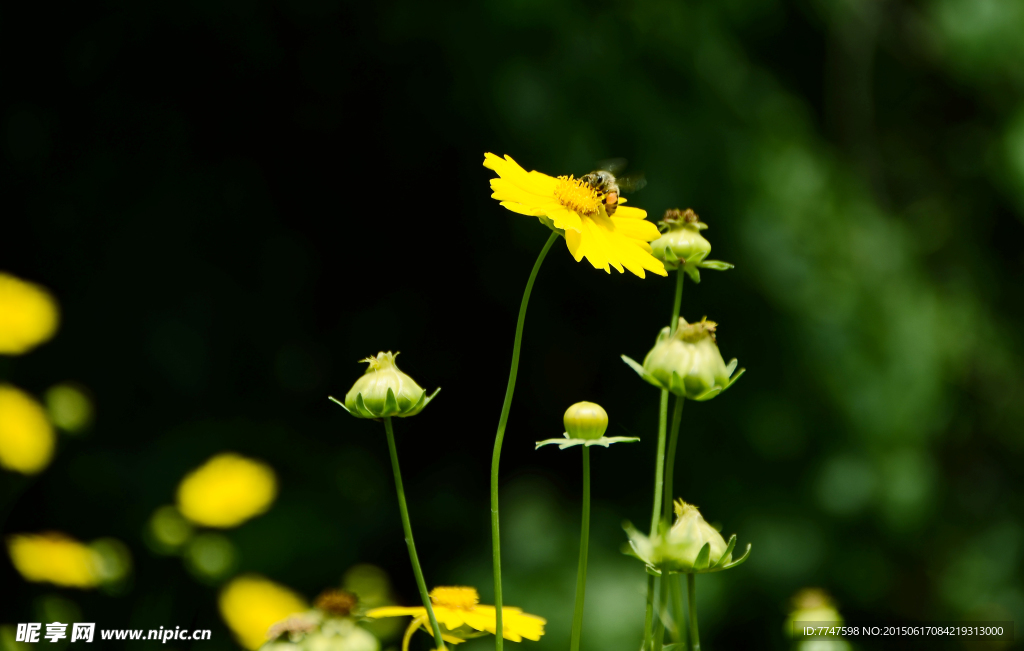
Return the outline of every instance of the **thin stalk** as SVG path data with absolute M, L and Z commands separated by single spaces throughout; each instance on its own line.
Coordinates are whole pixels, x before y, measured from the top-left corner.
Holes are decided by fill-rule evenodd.
M 652 651 L 661 651 L 664 643 L 665 623 L 665 611 L 667 607 L 667 587 L 669 575 L 663 572 L 659 586 L 659 595 L 658 618 L 654 633 Z
M 580 550 L 574 612 L 572 628 L 570 651 L 578 651 L 581 637 L 588 553 L 590 513 L 590 478 L 589 447 L 582 445 L 583 463 L 583 502 Z
M 674 396 L 674 406 L 669 436 L 664 485 L 663 517 L 668 522 L 672 511 L 674 495 L 673 490 L 674 468 L 682 413 L 685 400 L 682 396 Z
M 498 483 L 501 449 L 517 377 L 522 335 L 524 326 L 527 307 L 534 283 L 546 255 L 558 237 L 558 233 L 552 232 L 537 258 L 530 275 L 521 301 L 514 341 L 511 367 L 505 396 L 499 420 L 492 457 L 490 490 L 491 494 L 491 523 L 496 619 L 496 651 L 503 651 L 503 603 L 501 573 Z
M 668 390 L 662 390 L 659 408 L 659 424 L 656 461 L 654 503 L 652 509 L 651 528 L 650 533 L 652 537 L 658 533 L 658 524 L 662 509 L 662 502 L 664 487 L 666 427 L 669 394 Z M 680 267 L 677 272 L 677 276 L 670 327 L 670 333 L 674 334 L 677 328 L 682 296 L 684 280 L 684 270 Z M 645 624 L 644 649 L 651 649 L 651 622 L 654 600 L 654 582 L 652 576 L 648 582 L 647 605 L 647 612 Z M 681 406 L 677 406 L 677 410 L 681 410 Z M 671 495 L 667 501 L 671 502 Z
M 391 417 L 385 417 L 384 420 L 392 465 L 405 537 L 415 577 L 420 594 L 430 621 L 435 641 L 439 649 L 445 649 L 439 625 L 434 614 L 432 606 L 415 547 L 399 464 L 392 426 Z
M 676 642 L 685 644 L 686 640 L 686 623 L 685 608 L 681 585 L 681 576 L 677 574 L 669 576 L 671 596 L 673 606 L 673 615 L 677 624 L 676 628 L 677 636 Z
M 695 574 L 687 574 L 688 599 L 691 651 L 700 651 L 700 646 L 698 630 L 696 603 L 695 578 Z
M 649 574 L 647 582 L 647 593 L 645 618 L 644 637 L 642 649 L 647 651 L 650 647 L 653 631 L 653 620 L 654 598 L 656 576 Z

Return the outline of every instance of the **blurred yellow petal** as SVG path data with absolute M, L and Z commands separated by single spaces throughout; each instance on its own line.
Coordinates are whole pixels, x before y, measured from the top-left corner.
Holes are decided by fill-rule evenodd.
M 267 632 L 272 625 L 295 613 L 307 610 L 309 607 L 299 595 L 287 588 L 258 575 L 245 575 L 232 580 L 222 591 L 219 598 L 219 606 L 221 614 L 227 625 L 245 648 L 255 650 L 267 641 Z
M 54 451 L 55 435 L 42 406 L 27 394 L 9 385 L 0 385 L 0 467 L 28 474 L 38 473 L 50 463 Z
M 59 319 L 58 305 L 47 290 L 35 284 L 23 281 L 9 274 L 0 273 L 0 354 L 16 355 L 25 353 L 51 338 L 57 330 Z
M 268 510 L 276 496 L 277 486 L 274 472 L 268 465 L 231 453 L 223 453 L 211 458 L 208 462 L 185 477 L 178 488 L 177 500 L 180 512 L 191 521 L 204 526 L 226 528 L 236 526 L 247 520 Z
M 10 536 L 7 541 L 8 549 L 13 564 L 22 577 L 31 582 L 47 582 L 66 587 L 89 588 L 97 586 L 101 581 L 101 567 L 103 559 L 91 548 L 61 533 L 52 532 L 37 535 L 29 534 L 18 534 Z

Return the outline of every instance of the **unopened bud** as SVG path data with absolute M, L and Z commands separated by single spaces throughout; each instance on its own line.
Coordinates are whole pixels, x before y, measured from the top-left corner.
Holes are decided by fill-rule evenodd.
M 360 361 L 370 364 L 365 374 L 357 381 L 346 395 L 342 406 L 355 416 L 363 418 L 406 417 L 419 413 L 436 395 L 439 389 L 429 396 L 411 377 L 399 370 L 395 363 L 395 358 L 398 353 L 381 352 L 375 357 L 370 357 Z
M 604 408 L 595 403 L 585 401 L 576 403 L 569 407 L 564 414 L 563 420 L 568 436 L 572 438 L 591 440 L 602 438 L 608 426 L 608 416 Z

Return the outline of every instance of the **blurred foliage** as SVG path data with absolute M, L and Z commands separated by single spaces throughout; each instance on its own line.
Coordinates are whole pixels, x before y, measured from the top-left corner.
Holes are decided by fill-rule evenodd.
M 686 406 L 677 493 L 755 546 L 748 564 L 700 580 L 701 629 L 707 648 L 790 648 L 783 630 L 790 596 L 807 584 L 826 588 L 849 624 L 864 620 L 1000 618 L 1024 622 L 1022 459 L 1024 455 L 1024 237 L 1024 11 L 1017 0 L 653 0 L 349 3 L 332 0 L 250 3 L 217 1 L 173 4 L 105 2 L 62 9 L 27 2 L 5 8 L 0 42 L 6 66 L 2 109 L 0 270 L 47 288 L 61 304 L 60 333 L 25 355 L 0 357 L 0 380 L 38 397 L 60 380 L 86 388 L 95 408 L 88 436 L 59 438 L 52 462 L 41 475 L 0 472 L 2 535 L 59 530 L 85 541 L 110 536 L 129 546 L 134 569 L 118 591 L 60 590 L 59 597 L 102 628 L 177 626 L 214 629 L 209 651 L 235 646 L 217 606 L 225 580 L 255 572 L 310 598 L 356 563 L 374 563 L 392 576 L 397 603 L 416 603 L 380 424 L 355 420 L 325 399 L 349 388 L 362 371 L 355 361 L 385 350 L 403 351 L 403 370 L 443 394 L 420 418 L 394 424 L 421 558 L 430 585 L 476 585 L 491 604 L 486 475 L 520 293 L 546 232 L 535 220 L 511 214 L 491 201 L 481 154 L 491 150 L 549 174 L 586 173 L 597 160 L 624 155 L 650 182 L 631 202 L 658 217 L 664 209 L 694 207 L 718 256 L 738 266 L 685 287 L 682 315 L 713 319 L 724 356 L 742 358 L 748 377 L 714 401 Z M 558 242 L 540 274 L 527 320 L 523 359 L 503 456 L 506 601 L 550 619 L 540 650 L 568 644 L 579 509 L 579 469 L 562 455 L 533 453 L 533 441 L 560 435 L 559 415 L 573 402 L 592 399 L 607 408 L 614 434 L 641 436 L 641 442 L 595 457 L 591 552 L 584 643 L 590 650 L 634 648 L 642 630 L 644 573 L 621 552 L 623 519 L 644 522 L 649 506 L 658 395 L 617 358 L 641 356 L 670 315 L 672 282 L 604 274 L 571 260 Z M 184 559 L 225 559 L 223 541 L 194 549 L 187 532 L 172 554 L 152 552 L 153 512 L 173 501 L 182 476 L 225 449 L 267 461 L 280 490 L 269 511 L 221 533 L 233 552 L 222 578 L 182 571 Z M 0 608 L 0 623 L 35 621 L 54 587 L 25 582 L 5 558 L 0 581 L 14 595 Z M 484 649 L 490 639 L 467 642 L 462 651 Z

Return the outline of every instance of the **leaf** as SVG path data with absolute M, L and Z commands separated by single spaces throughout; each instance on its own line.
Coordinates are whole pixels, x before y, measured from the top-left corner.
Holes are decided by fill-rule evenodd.
M 372 418 L 376 417 L 365 405 L 361 393 L 356 394 L 355 402 L 356 410 L 359 416 L 366 418 Z
M 750 554 L 752 546 L 749 542 L 748 545 L 743 556 L 738 559 L 733 561 L 726 565 L 722 566 L 722 569 L 729 569 L 737 566 L 741 564 L 746 561 Z
M 728 541 L 727 546 L 720 558 L 711 568 L 716 568 L 722 566 L 726 561 L 726 559 L 733 550 L 735 546 L 736 542 L 736 536 L 737 535 L 733 534 Z
M 382 416 L 390 416 L 399 412 L 396 396 L 390 386 L 387 391 L 384 408 Z
M 699 266 L 706 269 L 719 270 L 726 270 L 733 269 L 735 265 L 723 261 L 711 260 L 703 260 Z
M 709 564 L 710 548 L 710 543 L 705 543 L 701 548 L 694 562 L 693 568 L 698 571 L 707 569 Z
M 344 403 L 338 400 L 332 396 L 329 396 L 329 400 L 340 406 L 348 412 L 351 413 L 351 412 L 344 404 Z

